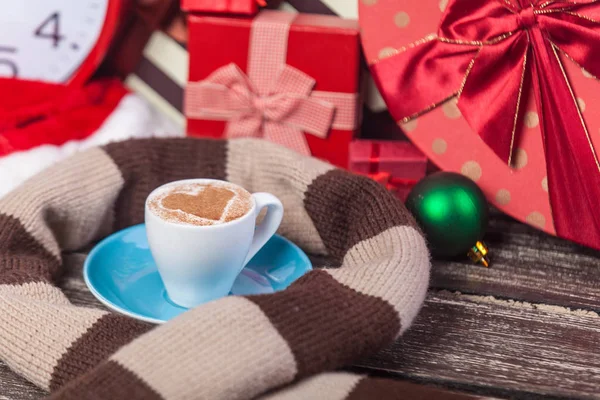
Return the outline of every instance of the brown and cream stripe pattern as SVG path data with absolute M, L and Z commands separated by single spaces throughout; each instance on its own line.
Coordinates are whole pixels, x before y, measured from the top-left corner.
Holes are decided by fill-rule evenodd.
M 54 399 L 251 399 L 268 392 L 272 399 L 319 398 L 359 399 L 378 391 L 385 382 L 342 373 L 329 373 L 376 351 L 393 341 L 411 324 L 426 294 L 430 265 L 424 239 L 403 205 L 378 184 L 264 141 L 249 139 L 222 141 L 187 139 L 151 139 L 116 143 L 82 153 L 45 171 L 0 201 L 0 358 L 22 375 L 43 388 L 52 391 Z M 55 284 L 61 269 L 61 251 L 82 247 L 117 229 L 143 222 L 144 200 L 153 188 L 175 179 L 203 177 L 231 180 L 253 191 L 269 191 L 282 198 L 287 210 L 281 232 L 313 254 L 323 256 L 330 264 L 310 272 L 284 291 L 267 295 L 225 298 L 199 307 L 161 326 L 153 327 L 116 314 L 73 306 Z

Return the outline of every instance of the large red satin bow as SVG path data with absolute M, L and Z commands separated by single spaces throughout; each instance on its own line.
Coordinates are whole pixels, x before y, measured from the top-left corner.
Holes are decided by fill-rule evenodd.
M 257 88 L 237 65 L 229 64 L 217 70 L 204 81 L 190 83 L 186 90 L 186 115 L 193 118 L 223 120 L 228 121 L 226 135 L 231 138 L 252 136 L 264 138 L 292 149 L 302 154 L 311 155 L 303 131 L 322 138 L 326 137 L 333 121 L 335 108 L 333 104 L 311 96 L 315 83 L 314 79 L 297 69 L 287 65 L 273 79 L 271 88 L 262 96 Z
M 600 214 L 596 210 L 600 195 L 600 165 L 560 58 L 561 51 L 595 76 L 600 76 L 600 0 L 451 0 L 443 16 L 437 35 L 430 36 L 399 52 L 396 56 L 382 60 L 373 66 L 374 75 L 394 116 L 399 120 L 406 120 L 419 115 L 455 96 L 462 114 L 470 125 L 503 161 L 510 163 L 518 137 L 525 99 L 521 97 L 533 91 L 538 109 L 543 136 L 554 225 L 558 235 L 596 247 L 600 247 Z

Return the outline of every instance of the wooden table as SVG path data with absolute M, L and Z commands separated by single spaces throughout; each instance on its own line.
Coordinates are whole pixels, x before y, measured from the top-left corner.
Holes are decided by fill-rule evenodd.
M 387 349 L 357 365 L 355 369 L 377 375 L 404 379 L 445 388 L 501 398 L 600 398 L 600 317 L 596 311 L 600 309 L 600 252 L 584 248 L 542 233 L 494 212 L 486 240 L 492 251 L 492 269 L 472 265 L 465 260 L 434 262 L 430 292 L 423 309 L 413 326 L 402 339 Z M 101 307 L 86 289 L 81 278 L 82 253 L 66 256 L 68 272 L 61 284 L 75 304 Z M 0 400 L 37 399 L 46 394 L 11 372 L 6 366 L 0 363 Z

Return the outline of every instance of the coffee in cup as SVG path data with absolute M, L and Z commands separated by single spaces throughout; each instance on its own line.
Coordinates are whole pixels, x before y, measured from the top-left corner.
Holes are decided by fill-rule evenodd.
M 195 183 L 184 183 L 165 187 L 163 190 L 155 191 L 148 199 L 150 211 L 159 217 L 168 222 L 202 226 L 217 225 L 233 221 L 246 215 L 252 209 L 252 196 L 247 190 L 227 182 L 212 182 L 207 184 Z
M 169 183 L 154 190 L 146 199 L 145 220 L 149 246 L 170 300 L 178 305 L 189 308 L 228 295 L 236 278 L 245 266 L 276 232 L 283 218 L 283 206 L 276 197 L 268 193 L 251 194 L 241 187 L 228 182 L 208 179 L 193 179 Z M 258 226 L 256 222 L 259 214 L 263 208 L 267 208 L 266 216 Z

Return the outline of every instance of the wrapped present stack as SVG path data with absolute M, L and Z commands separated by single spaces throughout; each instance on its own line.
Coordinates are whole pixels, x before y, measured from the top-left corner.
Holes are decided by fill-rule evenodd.
M 337 166 L 370 176 L 404 199 L 413 184 L 425 175 L 427 159 L 408 142 L 362 139 L 361 126 L 364 97 L 361 75 L 362 66 L 359 27 L 356 19 L 347 19 L 334 15 L 313 14 L 261 9 L 266 3 L 255 0 L 210 1 L 202 0 L 184 0 L 181 5 L 187 13 L 189 71 L 182 110 L 187 122 L 187 131 L 190 136 L 220 138 L 257 137 L 278 143 L 305 155 L 310 155 L 327 161 Z
M 183 92 L 188 80 L 189 58 L 187 40 L 186 9 L 194 9 L 196 14 L 200 13 L 216 15 L 236 15 L 249 16 L 248 12 L 255 14 L 262 7 L 257 1 L 239 0 L 185 0 L 180 3 L 183 10 L 170 15 L 161 25 L 161 29 L 155 31 L 144 51 L 137 69 L 126 79 L 129 87 L 143 96 L 182 128 L 187 124 L 183 112 Z M 404 134 L 387 111 L 387 107 L 377 89 L 363 59 L 362 70 L 364 89 L 364 106 L 361 112 L 364 116 L 361 128 L 363 136 L 380 139 L 392 139 L 405 138 Z M 358 18 L 358 0 L 266 0 L 266 8 L 294 12 L 326 15 L 355 20 Z M 245 8 L 250 11 L 230 12 L 232 6 L 239 10 Z M 240 1 L 242 6 L 234 5 Z
M 275 141 L 303 153 L 324 159 L 338 166 L 363 174 L 361 149 L 381 149 L 382 158 L 392 154 L 393 161 L 385 160 L 377 176 L 367 173 L 387 186 L 400 198 L 404 198 L 412 183 L 426 174 L 398 173 L 401 168 L 386 171 L 389 161 L 398 165 L 420 163 L 419 171 L 424 171 L 426 160 L 409 142 L 388 112 L 372 81 L 361 56 L 357 0 L 267 0 L 182 0 L 180 12 L 168 20 L 163 29 L 155 32 L 145 49 L 137 70 L 126 79 L 129 87 L 142 95 L 193 136 L 224 137 L 253 136 Z

